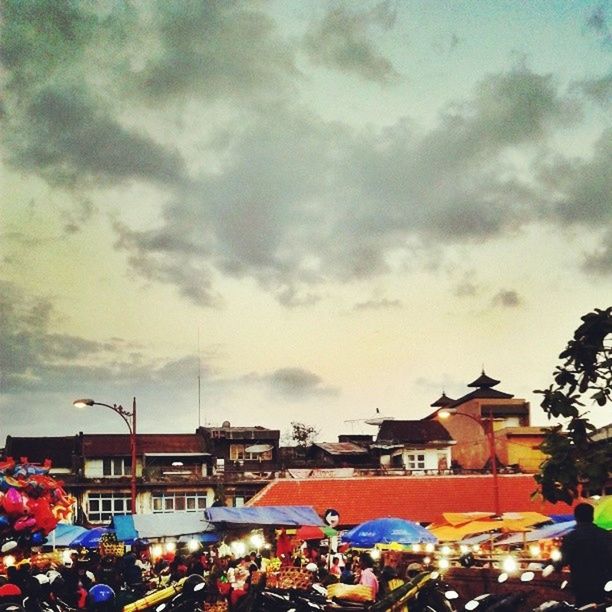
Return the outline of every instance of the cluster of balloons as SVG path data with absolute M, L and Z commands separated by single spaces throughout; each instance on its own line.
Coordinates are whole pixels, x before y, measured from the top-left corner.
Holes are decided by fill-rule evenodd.
M 19 462 L 10 457 L 0 464 L 0 552 L 7 552 L 17 547 L 28 548 L 40 546 L 45 543 L 46 537 L 56 526 L 58 522 L 70 514 L 72 505 L 76 502 L 75 498 L 67 494 L 60 483 L 48 475 L 52 463 L 48 459 L 42 465 L 28 463 L 27 458 L 21 458 Z

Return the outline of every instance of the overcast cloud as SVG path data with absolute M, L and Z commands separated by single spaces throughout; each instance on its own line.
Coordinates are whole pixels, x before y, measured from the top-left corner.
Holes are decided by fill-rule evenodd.
M 0 144 L 7 189 L 1 204 L 7 227 L 3 229 L 0 376 L 4 393 L 56 393 L 113 379 L 121 390 L 163 384 L 177 391 L 197 366 L 193 348 L 175 337 L 178 324 L 211 317 L 219 345 L 233 347 L 234 361 L 220 357 L 204 364 L 205 377 L 214 393 L 231 395 L 250 385 L 295 402 L 340 401 L 351 396 L 346 383 L 385 371 L 369 322 L 376 330 L 420 320 L 415 311 L 462 320 L 463 309 L 527 312 L 539 302 L 532 294 L 544 264 L 526 250 L 517 269 L 496 270 L 495 256 L 513 258 L 513 247 L 545 234 L 565 272 L 577 283 L 608 282 L 612 268 L 612 132 L 609 124 L 610 70 L 601 58 L 610 48 L 610 4 L 595 1 L 567 13 L 551 5 L 539 12 L 529 6 L 517 16 L 505 7 L 480 6 L 476 34 L 470 5 L 457 4 L 443 13 L 427 2 L 301 3 L 156 1 L 141 3 L 4 0 L 0 39 L 3 89 Z M 364 375 L 354 374 L 350 357 L 345 380 L 335 380 L 310 343 L 321 318 L 349 312 L 355 325 L 339 337 L 323 331 L 341 347 L 358 341 Z M 299 326 L 300 342 L 288 343 L 266 362 L 238 345 L 238 336 L 274 335 L 275 326 Z M 506 39 L 508 18 L 525 36 Z M 79 284 L 87 291 L 87 308 L 73 296 Z M 408 354 L 387 346 L 390 360 Z M 445 282 L 444 300 L 429 302 Z M 108 298 L 108 314 L 92 295 Z M 567 57 L 555 41 L 567 38 Z

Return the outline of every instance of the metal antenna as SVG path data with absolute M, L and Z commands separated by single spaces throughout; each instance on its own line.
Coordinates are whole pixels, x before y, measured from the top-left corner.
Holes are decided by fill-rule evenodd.
M 200 330 L 198 326 L 197 337 L 198 363 L 198 429 L 201 425 L 201 364 L 200 341 Z

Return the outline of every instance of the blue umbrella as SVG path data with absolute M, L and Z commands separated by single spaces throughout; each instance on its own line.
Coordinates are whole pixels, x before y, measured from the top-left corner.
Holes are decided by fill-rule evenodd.
M 394 542 L 401 544 L 426 543 L 437 543 L 437 538 L 426 529 L 417 523 L 399 518 L 380 518 L 364 522 L 352 529 L 342 536 L 342 542 L 360 548 L 369 548 L 379 544 L 390 544 Z
M 71 541 L 69 545 L 72 548 L 80 547 L 85 548 L 96 548 L 99 546 L 102 536 L 108 533 L 114 533 L 114 530 L 106 527 L 95 527 L 84 532 Z
M 58 523 L 55 529 L 48 534 L 47 539 L 46 546 L 63 547 L 69 546 L 74 539 L 87 532 L 86 528 L 76 525 Z

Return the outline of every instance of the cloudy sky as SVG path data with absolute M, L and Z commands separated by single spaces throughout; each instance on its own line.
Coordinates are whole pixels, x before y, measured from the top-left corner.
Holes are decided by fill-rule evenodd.
M 280 1 L 220 2 L 4 0 L 1 26 L 0 353 L 0 437 L 126 431 L 119 417 L 104 409 L 73 410 L 71 401 L 79 396 L 128 406 L 136 395 L 140 432 L 190 432 L 201 424 L 263 425 L 287 431 L 292 420 L 314 425 L 329 442 L 378 410 L 398 418 L 421 418 L 442 391 L 457 398 L 482 369 L 502 382 L 500 389 L 532 401 L 534 424 L 546 423 L 533 390 L 550 385 L 557 357 L 586 311 L 609 305 L 612 294 L 612 124 L 612 1 Z M 593 408 L 596 424 L 609 420 Z

